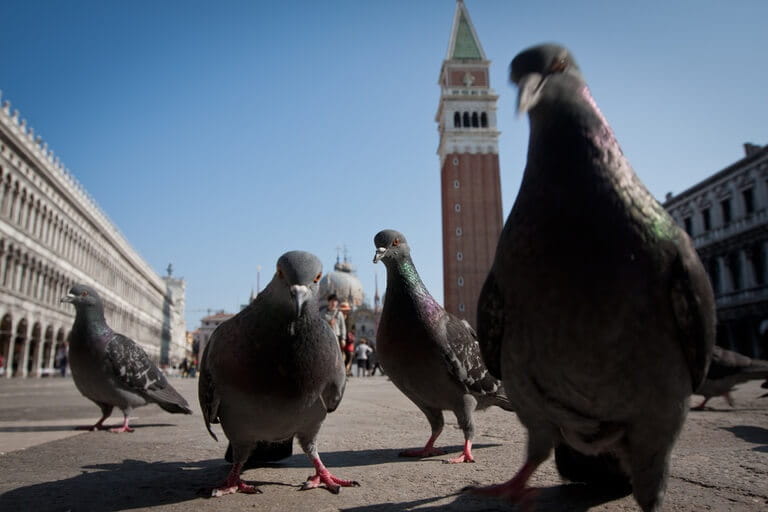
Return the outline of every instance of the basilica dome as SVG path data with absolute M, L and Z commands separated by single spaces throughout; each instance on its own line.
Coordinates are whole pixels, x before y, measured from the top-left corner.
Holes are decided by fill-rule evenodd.
M 330 294 L 336 294 L 342 303 L 348 303 L 352 310 L 363 304 L 363 287 L 358 277 L 354 274 L 352 265 L 346 261 L 342 263 L 337 261 L 332 272 L 325 275 L 319 282 L 319 296 L 322 304 Z

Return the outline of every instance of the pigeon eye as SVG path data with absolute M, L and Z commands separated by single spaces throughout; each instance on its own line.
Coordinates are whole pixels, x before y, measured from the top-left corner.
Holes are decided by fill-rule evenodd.
M 564 72 L 567 67 L 567 63 L 565 58 L 556 58 L 552 63 L 549 70 L 552 73 Z
M 278 267 L 277 269 L 277 273 L 278 277 L 282 279 L 284 275 L 282 269 Z
M 392 245 L 395 247 L 399 246 L 400 242 L 401 241 L 397 238 L 393 241 Z
M 82 291 L 84 292 L 81 292 L 80 296 L 82 297 L 86 297 L 88 294 L 88 292 L 86 291 Z
M 322 274 L 323 273 L 318 273 L 315 277 L 313 282 L 316 283 L 318 283 L 321 278 Z

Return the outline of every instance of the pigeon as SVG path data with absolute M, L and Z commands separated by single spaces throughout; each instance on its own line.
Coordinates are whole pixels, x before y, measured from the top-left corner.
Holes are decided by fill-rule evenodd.
M 111 414 L 114 407 L 120 408 L 124 416 L 123 426 L 109 430 L 116 433 L 134 431 L 129 425 L 129 417 L 133 409 L 153 402 L 170 413 L 192 414 L 188 402 L 168 382 L 166 378 L 139 345 L 129 338 L 112 330 L 105 321 L 103 303 L 96 290 L 83 284 L 75 284 L 61 301 L 73 304 L 76 310 L 76 314 L 69 346 L 69 362 L 74 382 L 81 394 L 94 402 L 101 408 L 102 416 L 93 426 L 83 428 L 94 431 L 101 429 L 103 423 Z
M 254 449 L 268 443 L 285 444 L 295 436 L 317 472 L 305 482 L 302 490 L 322 485 L 335 494 L 343 487 L 360 485 L 355 481 L 337 478 L 324 466 L 318 454 L 316 438 L 325 416 L 339 406 L 347 382 L 338 343 L 330 327 L 320 316 L 317 299 L 318 283 L 322 274 L 322 265 L 316 256 L 304 251 L 289 251 L 278 259 L 276 273 L 267 287 L 242 311 L 219 326 L 211 336 L 202 356 L 198 393 L 206 427 L 213 438 L 217 439 L 211 427 L 211 423 L 220 423 L 232 447 L 232 468 L 224 484 L 212 491 L 212 497 L 238 492 L 257 493 L 262 491 L 240 479 L 242 468 Z
M 712 397 L 723 396 L 732 408 L 735 404 L 730 392 L 734 390 L 736 385 L 741 383 L 768 378 L 768 361 L 754 359 L 736 352 L 715 346 L 711 363 L 704 381 L 695 394 L 704 396 L 704 400 L 692 410 L 704 410 L 707 403 Z
M 495 405 L 511 411 L 511 405 L 504 394 L 500 381 L 490 375 L 482 360 L 476 334 L 468 323 L 445 311 L 430 294 L 421 280 L 412 260 L 408 243 L 404 235 L 396 230 L 383 230 L 373 238 L 376 249 L 374 264 L 381 260 L 387 268 L 387 281 L 386 296 L 377 333 L 377 350 L 379 359 L 391 380 L 426 416 L 433 431 L 424 448 L 403 451 L 400 456 L 425 457 L 444 454 L 433 446 L 444 425 L 443 409 L 454 412 L 465 439 L 462 455 L 445 461 L 450 463 L 475 462 L 471 450 L 474 431 L 473 411 Z
M 562 46 L 547 44 L 525 49 L 511 62 L 511 79 L 519 88 L 518 111 L 529 115 L 530 135 L 526 166 L 519 193 L 498 241 L 495 259 L 479 296 L 477 326 L 483 357 L 493 375 L 501 378 L 512 405 L 528 434 L 526 463 L 510 481 L 495 486 L 468 488 L 470 492 L 501 497 L 514 502 L 528 502 L 536 492 L 526 487 L 530 476 L 555 447 L 563 445 L 603 468 L 571 468 L 563 477 L 584 482 L 608 467 L 603 458 L 613 459 L 614 472 L 620 468 L 643 512 L 660 510 L 668 475 L 670 454 L 687 413 L 690 396 L 705 376 L 715 338 L 715 308 L 711 285 L 691 241 L 639 180 L 622 152 L 611 128 L 598 108 L 571 53 Z

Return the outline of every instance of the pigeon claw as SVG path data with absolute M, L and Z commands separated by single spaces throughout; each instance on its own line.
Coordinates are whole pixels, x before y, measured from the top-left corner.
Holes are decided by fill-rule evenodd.
M 250 494 L 258 494 L 262 493 L 261 489 L 255 486 L 246 483 L 241 480 L 239 480 L 232 485 L 228 481 L 221 487 L 213 489 L 211 493 L 211 497 L 220 497 L 229 494 L 239 493 Z
M 130 433 L 134 432 L 134 429 L 128 426 L 120 426 L 122 427 L 113 428 L 109 429 L 110 432 L 115 433 Z
M 467 463 L 475 463 L 475 460 L 471 454 L 464 454 L 457 457 L 442 461 L 446 464 Z
M 332 494 L 339 494 L 341 487 L 357 487 L 361 485 L 356 481 L 342 479 L 336 477 L 326 470 L 327 471 L 322 471 L 310 476 L 302 485 L 301 490 L 307 490 L 319 487 L 323 484 Z

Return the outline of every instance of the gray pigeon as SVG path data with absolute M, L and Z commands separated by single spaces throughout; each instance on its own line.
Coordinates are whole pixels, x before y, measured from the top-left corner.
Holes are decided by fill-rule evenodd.
M 261 490 L 243 482 L 240 476 L 244 464 L 253 450 L 265 442 L 279 444 L 295 436 L 315 467 L 317 473 L 304 483 L 303 490 L 324 484 L 331 492 L 338 493 L 341 486 L 357 486 L 357 482 L 340 479 L 332 475 L 321 462 L 316 445 L 316 437 L 327 413 L 335 410 L 341 401 L 346 381 L 343 363 L 337 340 L 327 323 L 320 316 L 316 297 L 322 269 L 320 261 L 312 254 L 301 251 L 290 251 L 279 258 L 276 273 L 267 287 L 251 304 L 215 329 L 202 355 L 199 385 L 199 398 L 206 426 L 214 438 L 210 423 L 220 423 L 232 447 L 232 468 L 224 484 L 213 491 L 213 497 L 238 492 L 255 493 Z
M 175 413 L 191 414 L 187 401 L 170 385 L 162 373 L 146 354 L 133 340 L 112 330 L 105 321 L 103 304 L 97 292 L 91 287 L 76 283 L 60 301 L 73 304 L 77 312 L 72 330 L 69 349 L 69 362 L 74 382 L 80 392 L 99 406 L 103 414 L 96 424 L 86 428 L 90 430 L 102 429 L 102 424 L 110 415 L 115 406 L 121 409 L 124 415 L 124 421 L 122 427 L 110 429 L 113 432 L 133 432 L 129 425 L 129 417 L 133 408 L 151 403 L 155 403 L 168 412 Z
M 706 373 L 714 341 L 716 309 L 709 280 L 689 238 L 635 176 L 610 127 L 597 106 L 571 54 L 561 46 L 549 44 L 526 49 L 511 61 L 511 80 L 519 87 L 518 110 L 530 114 L 530 136 L 527 163 L 519 193 L 498 242 L 495 260 L 479 298 L 478 333 L 485 362 L 492 373 L 502 379 L 509 398 L 529 434 L 527 460 L 515 477 L 506 483 L 472 491 L 518 501 L 530 498 L 527 479 L 560 443 L 596 461 L 602 454 L 624 471 L 642 511 L 659 511 L 665 490 L 670 454 L 685 418 L 691 393 L 698 388 Z M 585 481 L 599 472 L 585 466 L 582 478 L 574 468 L 564 477 Z
M 751 358 L 742 354 L 715 346 L 711 362 L 705 380 L 695 393 L 704 396 L 704 400 L 692 410 L 704 410 L 708 401 L 715 396 L 723 396 L 732 408 L 735 404 L 730 392 L 734 390 L 736 385 L 741 383 L 768 378 L 768 361 Z
M 465 440 L 463 454 L 446 462 L 475 462 L 471 450 L 474 431 L 473 411 L 495 405 L 512 410 L 499 381 L 490 375 L 482 360 L 476 334 L 469 324 L 446 312 L 429 293 L 419 276 L 410 255 L 410 248 L 403 234 L 393 230 L 383 230 L 374 237 L 376 252 L 373 262 L 383 261 L 387 269 L 387 281 L 386 296 L 377 333 L 377 353 L 383 367 L 392 381 L 426 416 L 433 431 L 424 448 L 404 451 L 400 456 L 427 457 L 444 453 L 433 446 L 444 425 L 443 410 L 453 411 L 464 434 Z

